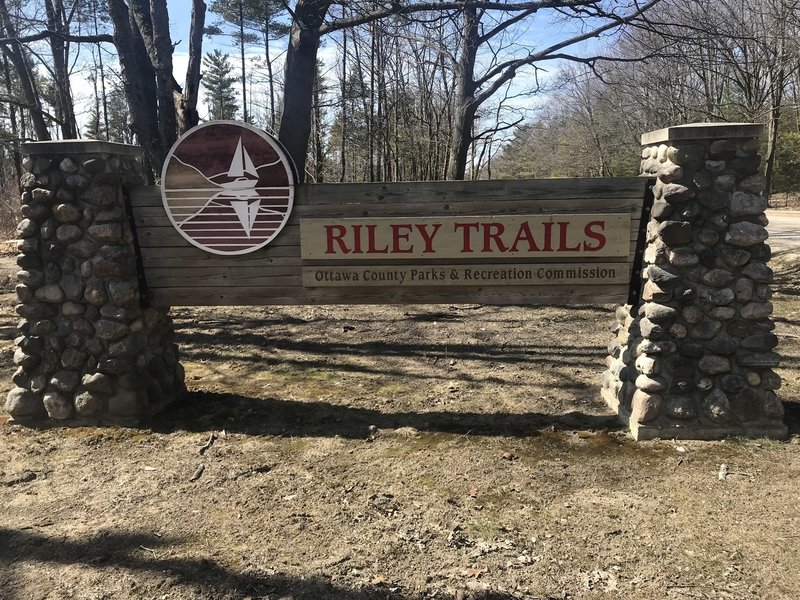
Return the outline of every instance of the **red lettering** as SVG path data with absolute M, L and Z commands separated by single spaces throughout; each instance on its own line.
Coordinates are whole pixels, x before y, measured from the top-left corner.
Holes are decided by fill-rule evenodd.
M 404 248 L 400 247 L 400 241 L 408 242 L 410 233 L 413 231 L 413 226 L 409 224 L 392 224 L 390 225 L 392 232 L 392 253 L 413 253 L 413 246 L 408 245 Z M 401 234 L 401 229 L 405 230 L 405 232 Z
M 370 253 L 381 254 L 385 254 L 389 252 L 388 243 L 383 249 L 378 249 L 376 246 L 376 233 L 377 225 L 371 224 L 373 225 L 366 225 L 368 236 L 368 247 L 367 252 Z
M 597 241 L 598 243 L 595 245 L 590 246 L 585 240 L 583 243 L 583 251 L 597 251 L 603 248 L 606 244 L 607 239 L 604 233 L 598 231 L 594 231 L 593 227 L 597 226 L 601 231 L 604 230 L 605 222 L 603 221 L 593 221 L 585 225 L 584 232 L 586 237 Z
M 544 222 L 544 244 L 543 251 L 548 252 L 553 252 L 552 243 L 552 230 L 553 222 Z
M 435 223 L 437 224 L 432 224 L 433 230 L 432 232 L 428 233 L 427 229 L 427 225 L 423 224 L 417 224 L 416 226 L 425 243 L 425 248 L 422 253 L 433 253 L 434 251 L 432 245 L 433 239 L 438 232 L 441 227 L 441 223 Z
M 334 242 L 338 243 L 341 254 L 347 254 L 351 252 L 347 247 L 343 238 L 346 234 L 346 227 L 341 225 L 325 225 L 327 245 L 326 250 L 326 254 L 336 254 L 336 250 L 334 248 Z
M 538 252 L 539 250 L 530 227 L 529 222 L 525 221 L 521 224 L 515 239 L 510 249 L 511 252 L 518 252 L 518 244 L 523 241 L 527 242 L 528 246 L 528 252 Z
M 503 224 L 499 223 L 483 223 L 483 230 L 484 236 L 483 252 L 487 253 L 491 252 L 491 243 L 493 240 L 499 252 L 505 252 L 509 249 L 505 245 L 500 237 L 504 232 L 505 228 Z
M 480 223 L 454 223 L 454 230 L 463 229 L 463 244 L 461 252 L 464 253 L 469 253 L 473 252 L 471 244 L 471 232 L 474 228 L 476 232 L 480 227 Z
M 355 254 L 362 254 L 363 252 L 361 245 L 361 233 L 362 225 L 358 224 L 352 226 L 353 232 L 353 248 L 352 252 Z
M 567 244 L 568 228 L 570 224 L 569 222 L 558 222 L 559 228 L 559 245 L 558 252 L 569 252 L 576 251 L 580 249 L 580 243 L 573 247 L 568 247 Z

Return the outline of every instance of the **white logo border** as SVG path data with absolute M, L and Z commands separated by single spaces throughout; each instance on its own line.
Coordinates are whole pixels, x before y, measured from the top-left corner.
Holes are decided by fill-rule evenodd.
M 195 247 L 207 253 L 223 256 L 234 256 L 248 254 L 264 248 L 276 238 L 287 224 L 293 210 L 296 183 L 294 173 L 293 163 L 278 140 L 267 132 L 248 123 L 231 120 L 216 120 L 202 123 L 185 132 L 172 146 L 165 159 L 162 169 L 160 191 L 164 210 L 173 226 L 183 238 Z M 182 230 L 174 218 L 167 201 L 164 185 L 168 167 L 175 151 L 181 143 L 198 130 L 214 125 L 234 125 L 248 130 L 257 135 L 269 144 L 277 153 L 287 175 L 289 191 L 287 209 L 283 219 L 277 229 L 263 242 L 255 246 L 241 250 L 229 251 L 221 251 L 210 248 L 197 241 Z

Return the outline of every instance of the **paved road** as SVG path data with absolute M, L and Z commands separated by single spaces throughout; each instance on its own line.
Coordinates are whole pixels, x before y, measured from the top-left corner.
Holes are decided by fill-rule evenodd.
M 800 211 L 768 210 L 767 214 L 769 221 L 768 229 L 770 236 L 767 243 L 775 250 L 800 249 Z

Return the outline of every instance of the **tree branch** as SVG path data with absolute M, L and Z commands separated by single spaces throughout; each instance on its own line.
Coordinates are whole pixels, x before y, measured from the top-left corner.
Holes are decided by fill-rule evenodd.
M 478 38 L 478 45 L 483 44 L 511 26 L 538 11 L 535 9 L 531 9 L 519 13 L 510 19 L 499 24 L 495 27 Z
M 62 121 L 48 112 L 39 107 L 20 100 L 10 95 L 4 94 L 0 94 L 0 102 L 11 104 L 20 108 L 36 112 L 40 114 L 56 124 L 60 125 Z
M 320 30 L 322 35 L 335 31 L 364 24 L 390 16 L 399 16 L 428 11 L 462 10 L 468 7 L 478 10 L 514 13 L 525 11 L 532 13 L 546 8 L 568 8 L 577 7 L 595 3 L 588 0 L 538 0 L 525 2 L 507 3 L 478 0 L 474 1 L 463 1 L 421 2 L 403 5 L 400 1 L 394 0 L 388 7 L 384 4 L 384 8 L 346 19 L 339 20 L 322 26 Z
M 556 58 L 558 51 L 578 43 L 595 38 L 608 31 L 632 21 L 663 0 L 652 0 L 646 4 L 640 7 L 635 11 L 623 17 L 614 17 L 612 21 L 602 26 L 582 34 L 570 38 L 523 58 L 505 62 L 488 71 L 485 75 L 476 81 L 478 87 L 484 85 L 494 78 L 499 77 L 488 88 L 476 96 L 476 103 L 480 104 L 490 97 L 507 82 L 514 77 L 519 69 L 539 61 Z M 558 55 L 558 57 L 573 60 L 579 59 L 568 55 Z
M 85 35 L 78 35 L 48 30 L 45 30 L 38 33 L 25 36 L 0 38 L 0 44 L 21 43 L 30 43 L 47 39 L 55 38 L 59 38 L 65 41 L 81 43 L 113 43 L 113 37 L 109 34 Z

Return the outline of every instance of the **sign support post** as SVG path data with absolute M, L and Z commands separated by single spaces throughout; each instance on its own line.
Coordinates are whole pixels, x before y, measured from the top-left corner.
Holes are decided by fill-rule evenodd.
M 139 148 L 99 141 L 60 141 L 23 144 L 25 174 L 22 178 L 22 220 L 18 226 L 18 312 L 21 318 L 14 361 L 18 367 L 4 408 L 18 423 L 49 418 L 58 422 L 132 424 L 159 411 L 186 389 L 167 306 L 151 307 L 144 301 L 139 270 L 138 252 L 127 204 L 128 189 L 141 185 Z
M 760 124 L 693 124 L 647 133 L 642 138 L 642 175 L 658 177 L 653 187 L 654 202 L 646 228 L 646 247 L 643 254 L 641 298 L 617 310 L 616 336 L 609 346 L 608 369 L 603 375 L 603 396 L 636 438 L 721 439 L 728 436 L 785 438 L 788 430 L 783 421 L 783 407 L 775 392 L 781 385 L 781 377 L 773 370 L 780 362 L 772 318 L 770 252 L 765 213 L 764 178 L 758 173 Z

